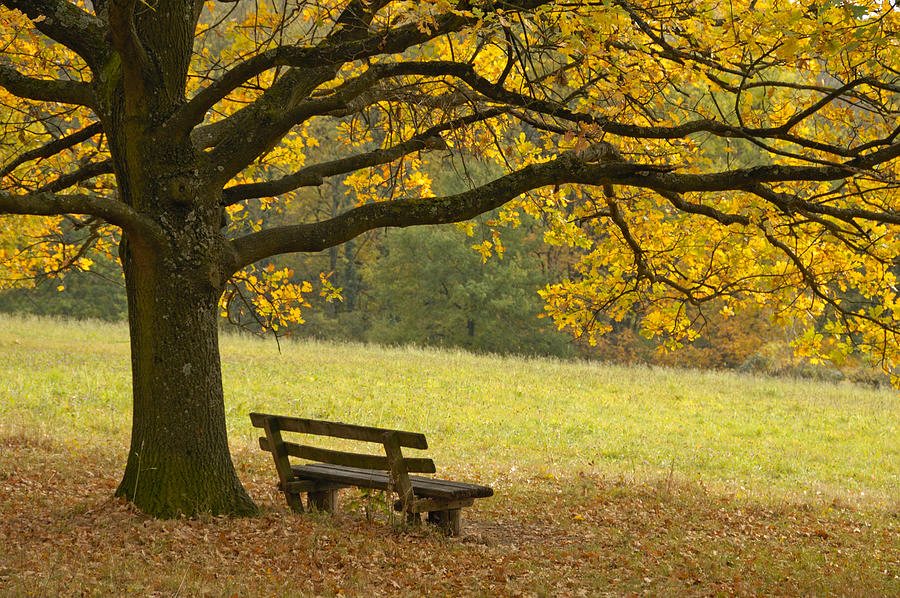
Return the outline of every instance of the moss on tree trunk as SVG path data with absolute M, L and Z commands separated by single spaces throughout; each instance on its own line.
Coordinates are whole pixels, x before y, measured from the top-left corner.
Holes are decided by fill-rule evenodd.
M 116 494 L 131 501 L 143 511 L 157 517 L 191 516 L 204 513 L 238 515 L 256 513 L 256 507 L 237 478 L 228 448 L 216 313 L 218 293 L 197 269 L 174 264 L 131 242 L 122 251 L 128 298 L 133 380 L 133 422 L 131 443 L 125 472 Z

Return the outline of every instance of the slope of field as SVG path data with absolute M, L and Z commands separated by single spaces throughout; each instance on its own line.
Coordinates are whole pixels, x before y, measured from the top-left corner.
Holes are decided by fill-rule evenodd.
M 446 594 L 747 593 L 880 595 L 900 592 L 900 398 L 895 391 L 718 373 L 478 356 L 457 352 L 304 342 L 296 344 L 225 335 L 222 346 L 229 431 L 238 472 L 265 513 L 255 520 L 151 521 L 110 497 L 123 467 L 128 442 L 130 398 L 127 328 L 121 325 L 0 317 L 0 546 L 0 593 L 51 595 L 61 593 L 208 594 Z M 335 517 L 290 515 L 272 488 L 275 478 L 268 456 L 257 450 L 247 412 L 266 411 L 425 432 L 440 474 L 494 485 L 497 495 L 466 511 L 468 528 L 462 539 L 446 540 L 424 530 L 396 530 L 381 498 L 347 491 L 343 513 Z

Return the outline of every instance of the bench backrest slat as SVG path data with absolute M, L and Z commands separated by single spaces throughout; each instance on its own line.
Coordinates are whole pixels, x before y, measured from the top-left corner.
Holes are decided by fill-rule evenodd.
M 400 446 L 419 449 L 428 449 L 426 437 L 420 433 L 401 431 L 319 420 L 282 416 L 278 416 L 256 413 L 251 413 L 250 416 L 253 426 L 264 429 L 267 418 L 276 418 L 280 430 L 284 431 L 325 436 L 383 444 L 385 433 L 393 433 Z
M 391 460 L 384 456 L 338 451 L 288 442 L 283 442 L 284 449 L 287 455 L 294 457 L 325 463 L 344 466 L 387 471 L 391 470 Z M 414 458 L 404 457 L 403 461 L 407 471 L 411 473 L 435 473 L 436 469 L 433 460 L 429 458 Z M 259 445 L 262 450 L 272 452 L 267 437 L 259 437 Z

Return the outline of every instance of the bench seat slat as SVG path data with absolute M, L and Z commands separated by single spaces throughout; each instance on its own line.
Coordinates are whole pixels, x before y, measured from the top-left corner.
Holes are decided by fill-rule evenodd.
M 324 480 L 302 479 L 295 479 L 286 483 L 284 490 L 295 493 L 304 492 L 317 492 L 342 489 L 347 487 L 346 485 Z
M 423 449 L 428 449 L 427 441 L 424 434 L 412 432 L 400 431 L 320 420 L 255 413 L 251 413 L 250 418 L 254 427 L 263 428 L 268 418 L 275 418 L 279 429 L 283 431 L 334 437 L 338 438 L 378 443 L 383 443 L 385 434 L 391 432 L 395 433 L 400 445 L 404 447 Z
M 283 446 L 287 454 L 293 457 L 337 465 L 368 469 L 389 470 L 391 465 L 385 456 L 346 452 L 314 447 L 284 441 Z M 407 471 L 419 473 L 435 473 L 436 469 L 433 460 L 429 458 L 415 458 L 405 457 L 404 461 Z M 271 452 L 268 440 L 264 437 L 259 437 L 259 446 L 263 451 Z
M 391 486 L 390 476 L 387 472 L 336 465 L 320 464 L 308 464 L 292 467 L 293 474 L 301 479 L 320 479 L 383 490 L 388 490 Z M 418 476 L 409 476 L 415 495 L 428 498 L 456 499 L 489 497 L 493 495 L 493 489 L 489 487 L 461 482 L 429 478 Z

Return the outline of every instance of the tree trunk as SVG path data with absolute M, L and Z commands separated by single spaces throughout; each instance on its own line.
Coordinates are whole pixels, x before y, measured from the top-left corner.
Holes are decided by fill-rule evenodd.
M 127 285 L 133 380 L 133 417 L 131 445 L 125 472 L 116 494 L 131 501 L 143 511 L 157 517 L 191 516 L 204 513 L 237 515 L 254 514 L 256 507 L 237 478 L 230 455 L 227 439 L 217 324 L 217 303 L 220 291 L 209 271 L 181 259 L 167 259 L 137 240 L 125 238 L 121 252 Z

